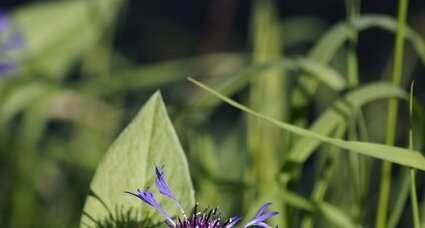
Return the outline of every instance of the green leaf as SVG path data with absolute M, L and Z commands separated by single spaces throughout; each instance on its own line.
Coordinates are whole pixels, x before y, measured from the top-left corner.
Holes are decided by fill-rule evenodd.
M 380 144 L 355 141 L 346 141 L 325 136 L 312 131 L 308 130 L 283 122 L 278 121 L 270 117 L 254 111 L 243 105 L 221 94 L 201 83 L 193 79 L 188 78 L 190 81 L 217 97 L 229 104 L 252 115 L 264 120 L 292 133 L 303 137 L 307 137 L 318 140 L 322 142 L 337 146 L 338 147 L 372 157 L 377 158 L 401 165 L 425 171 L 425 157 L 420 152 L 416 151 L 392 146 L 388 146 Z
M 136 208 L 137 214 L 132 214 L 134 219 L 150 219 L 155 222 L 160 222 L 164 220 L 156 211 L 135 197 L 124 193 L 126 191 L 134 192 L 138 188 L 143 189 L 149 185 L 159 203 L 169 216 L 181 215 L 177 207 L 170 199 L 158 194 L 154 187 L 155 183 L 154 164 L 165 165 L 165 178 L 170 188 L 185 210 L 191 209 L 195 205 L 193 189 L 186 158 L 166 111 L 161 95 L 158 91 L 148 101 L 134 119 L 119 136 L 108 150 L 97 169 L 90 186 L 91 190 L 96 196 L 90 195 L 87 198 L 81 223 L 89 225 L 96 221 L 103 221 L 110 215 L 110 211 L 121 210 L 125 213 Z

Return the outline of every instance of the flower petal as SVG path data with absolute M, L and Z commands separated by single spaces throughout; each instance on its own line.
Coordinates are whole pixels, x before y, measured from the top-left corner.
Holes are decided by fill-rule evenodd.
M 262 214 L 263 214 L 263 212 L 273 203 L 268 202 L 270 203 L 267 203 L 260 207 L 260 208 L 257 212 L 255 217 L 257 217 Z
M 231 217 L 228 224 L 227 223 L 226 228 L 228 228 L 232 227 L 238 223 L 242 218 L 242 216 L 238 215 Z
M 265 220 L 279 213 L 277 212 L 268 212 L 264 214 L 263 213 L 271 204 L 272 203 L 267 203 L 262 206 L 261 206 L 256 215 L 254 219 L 253 219 L 245 225 L 243 226 L 244 228 L 252 226 L 257 226 L 265 228 L 271 228 L 270 226 L 264 223 Z
M 182 207 L 176 198 L 168 187 L 163 177 L 164 171 L 162 166 L 161 170 L 161 172 L 155 164 L 156 181 L 156 185 L 160 193 L 172 199 L 182 212 L 184 214 L 185 214 L 183 209 Z
M 137 194 L 130 192 L 124 192 L 130 194 L 137 197 L 143 201 L 144 202 L 156 209 L 159 213 L 167 219 L 171 224 L 175 225 L 175 222 L 165 213 L 156 200 L 154 196 L 149 190 L 149 188 L 145 188 L 147 189 L 143 192 L 139 190 L 141 189 L 137 189 Z
M 269 218 L 279 213 L 277 212 L 269 212 L 260 216 L 256 217 L 256 220 L 260 221 L 264 221 Z
M 263 228 L 272 228 L 272 227 L 263 222 L 258 222 L 260 223 L 254 224 L 257 226 Z

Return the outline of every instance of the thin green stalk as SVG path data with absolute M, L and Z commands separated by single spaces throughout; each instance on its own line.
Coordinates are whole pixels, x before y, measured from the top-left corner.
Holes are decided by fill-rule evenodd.
M 419 210 L 416 190 L 415 177 L 415 169 L 410 169 L 410 187 L 411 203 L 413 219 L 414 228 L 420 228 Z M 411 124 L 409 131 L 409 149 L 413 151 L 413 130 L 412 123 L 413 119 L 412 115 L 413 111 L 413 92 L 414 82 L 412 82 L 411 86 L 410 95 L 409 108 L 410 126 Z
M 396 86 L 400 86 L 402 69 L 402 65 L 404 44 L 404 33 L 406 21 L 407 12 L 408 0 L 399 0 L 397 28 L 394 49 L 394 56 L 392 78 L 392 84 Z M 388 202 L 390 189 L 391 173 L 391 163 L 387 161 L 384 161 L 382 167 L 380 190 L 379 195 L 376 219 L 375 227 L 380 228 L 386 227 Z M 389 145 L 394 145 L 395 137 L 398 100 L 394 98 L 390 99 L 388 104 L 387 125 L 385 144 Z

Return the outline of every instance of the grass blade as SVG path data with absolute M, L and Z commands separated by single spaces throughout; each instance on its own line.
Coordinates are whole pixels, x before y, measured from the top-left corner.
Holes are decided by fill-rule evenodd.
M 252 110 L 245 106 L 221 94 L 196 80 L 189 78 L 189 80 L 198 86 L 227 103 L 241 110 L 257 117 L 273 124 L 280 128 L 281 128 L 299 136 L 312 138 L 329 144 L 337 146 L 343 149 L 351 150 L 358 153 L 383 160 L 389 161 L 401 165 L 425 171 L 425 157 L 420 152 L 402 148 L 373 143 L 353 141 L 346 141 L 325 136 L 312 131 L 308 130 L 283 122 L 278 121 L 272 118 Z

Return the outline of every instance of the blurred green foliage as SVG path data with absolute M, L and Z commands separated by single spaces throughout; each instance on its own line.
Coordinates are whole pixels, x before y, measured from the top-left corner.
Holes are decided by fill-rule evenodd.
M 167 109 L 187 156 L 197 201 L 204 205 L 219 206 L 228 216 L 239 212 L 249 218 L 263 202 L 270 201 L 281 215 L 271 222 L 283 227 L 331 227 L 373 226 L 375 219 L 378 183 L 380 179 L 379 164 L 372 158 L 360 155 L 354 157 L 349 145 L 350 153 L 340 153 L 343 149 L 325 144 L 319 140 L 290 134 L 273 125 L 234 109 L 187 81 L 186 77 L 193 77 L 226 96 L 235 99 L 266 116 L 312 131 L 322 136 L 337 139 L 382 143 L 385 135 L 386 98 L 397 98 L 401 103 L 397 126 L 396 144 L 407 148 L 408 125 L 407 108 L 408 93 L 402 87 L 413 78 L 417 80 L 412 122 L 414 151 L 423 151 L 424 113 L 423 79 L 417 76 L 424 73 L 425 41 L 421 33 L 407 26 L 404 35 L 407 47 L 401 87 L 396 87 L 383 82 L 389 73 L 385 64 L 391 66 L 390 44 L 379 58 L 367 58 L 377 56 L 370 34 L 385 34 L 392 39 L 397 30 L 396 16 L 380 14 L 364 14 L 353 1 L 346 1 L 347 18 L 329 26 L 322 18 L 310 16 L 281 17 L 277 1 L 251 0 L 249 20 L 238 23 L 250 28 L 249 43 L 221 53 L 192 54 L 182 58 L 142 64 L 134 57 L 116 47 L 125 15 L 136 14 L 127 1 L 111 0 L 74 0 L 70 1 L 36 1 L 30 4 L 19 5 L 8 12 L 14 25 L 23 35 L 25 42 L 23 62 L 16 74 L 0 78 L 0 213 L 0 227 L 78 227 L 86 196 L 90 190 L 90 181 L 106 150 L 155 90 L 161 89 Z M 412 222 L 408 200 L 408 177 L 405 167 L 397 166 L 393 172 L 388 214 L 389 226 L 411 226 Z M 133 213 L 110 206 L 117 214 L 101 222 L 101 227 L 133 227 Z M 425 222 L 425 180 L 423 171 L 418 171 L 416 181 L 422 226 Z M 175 38 L 158 36 L 158 40 L 152 40 L 130 49 L 149 46 L 180 49 L 165 41 Z M 232 17 L 236 8 L 212 0 L 211 16 L 216 8 Z M 143 178 L 147 173 L 118 173 L 129 182 Z M 415 9 L 419 14 L 408 23 L 423 25 L 425 9 Z M 212 32 L 225 32 L 227 27 L 213 17 Z M 192 35 L 177 26 L 175 39 Z M 157 30 L 174 27 L 148 21 Z M 96 176 L 92 185 L 99 189 L 108 187 L 105 181 L 96 183 Z M 170 169 L 181 168 L 181 163 L 171 164 L 174 160 L 164 162 Z M 168 118 L 163 106 L 160 113 L 153 112 L 148 115 Z M 111 162 L 119 167 L 129 165 L 116 159 Z M 140 164 L 140 169 L 150 170 L 153 164 Z M 175 192 L 184 193 L 176 178 Z M 368 46 L 367 54 L 360 52 L 362 45 Z M 391 160 L 393 155 L 384 154 L 380 158 Z M 108 186 L 121 192 L 123 186 Z M 167 140 L 156 144 L 168 144 L 174 133 Z M 409 163 L 408 158 L 400 156 L 404 163 Z M 143 135 L 136 135 L 143 142 Z M 143 203 L 135 201 L 133 206 Z

